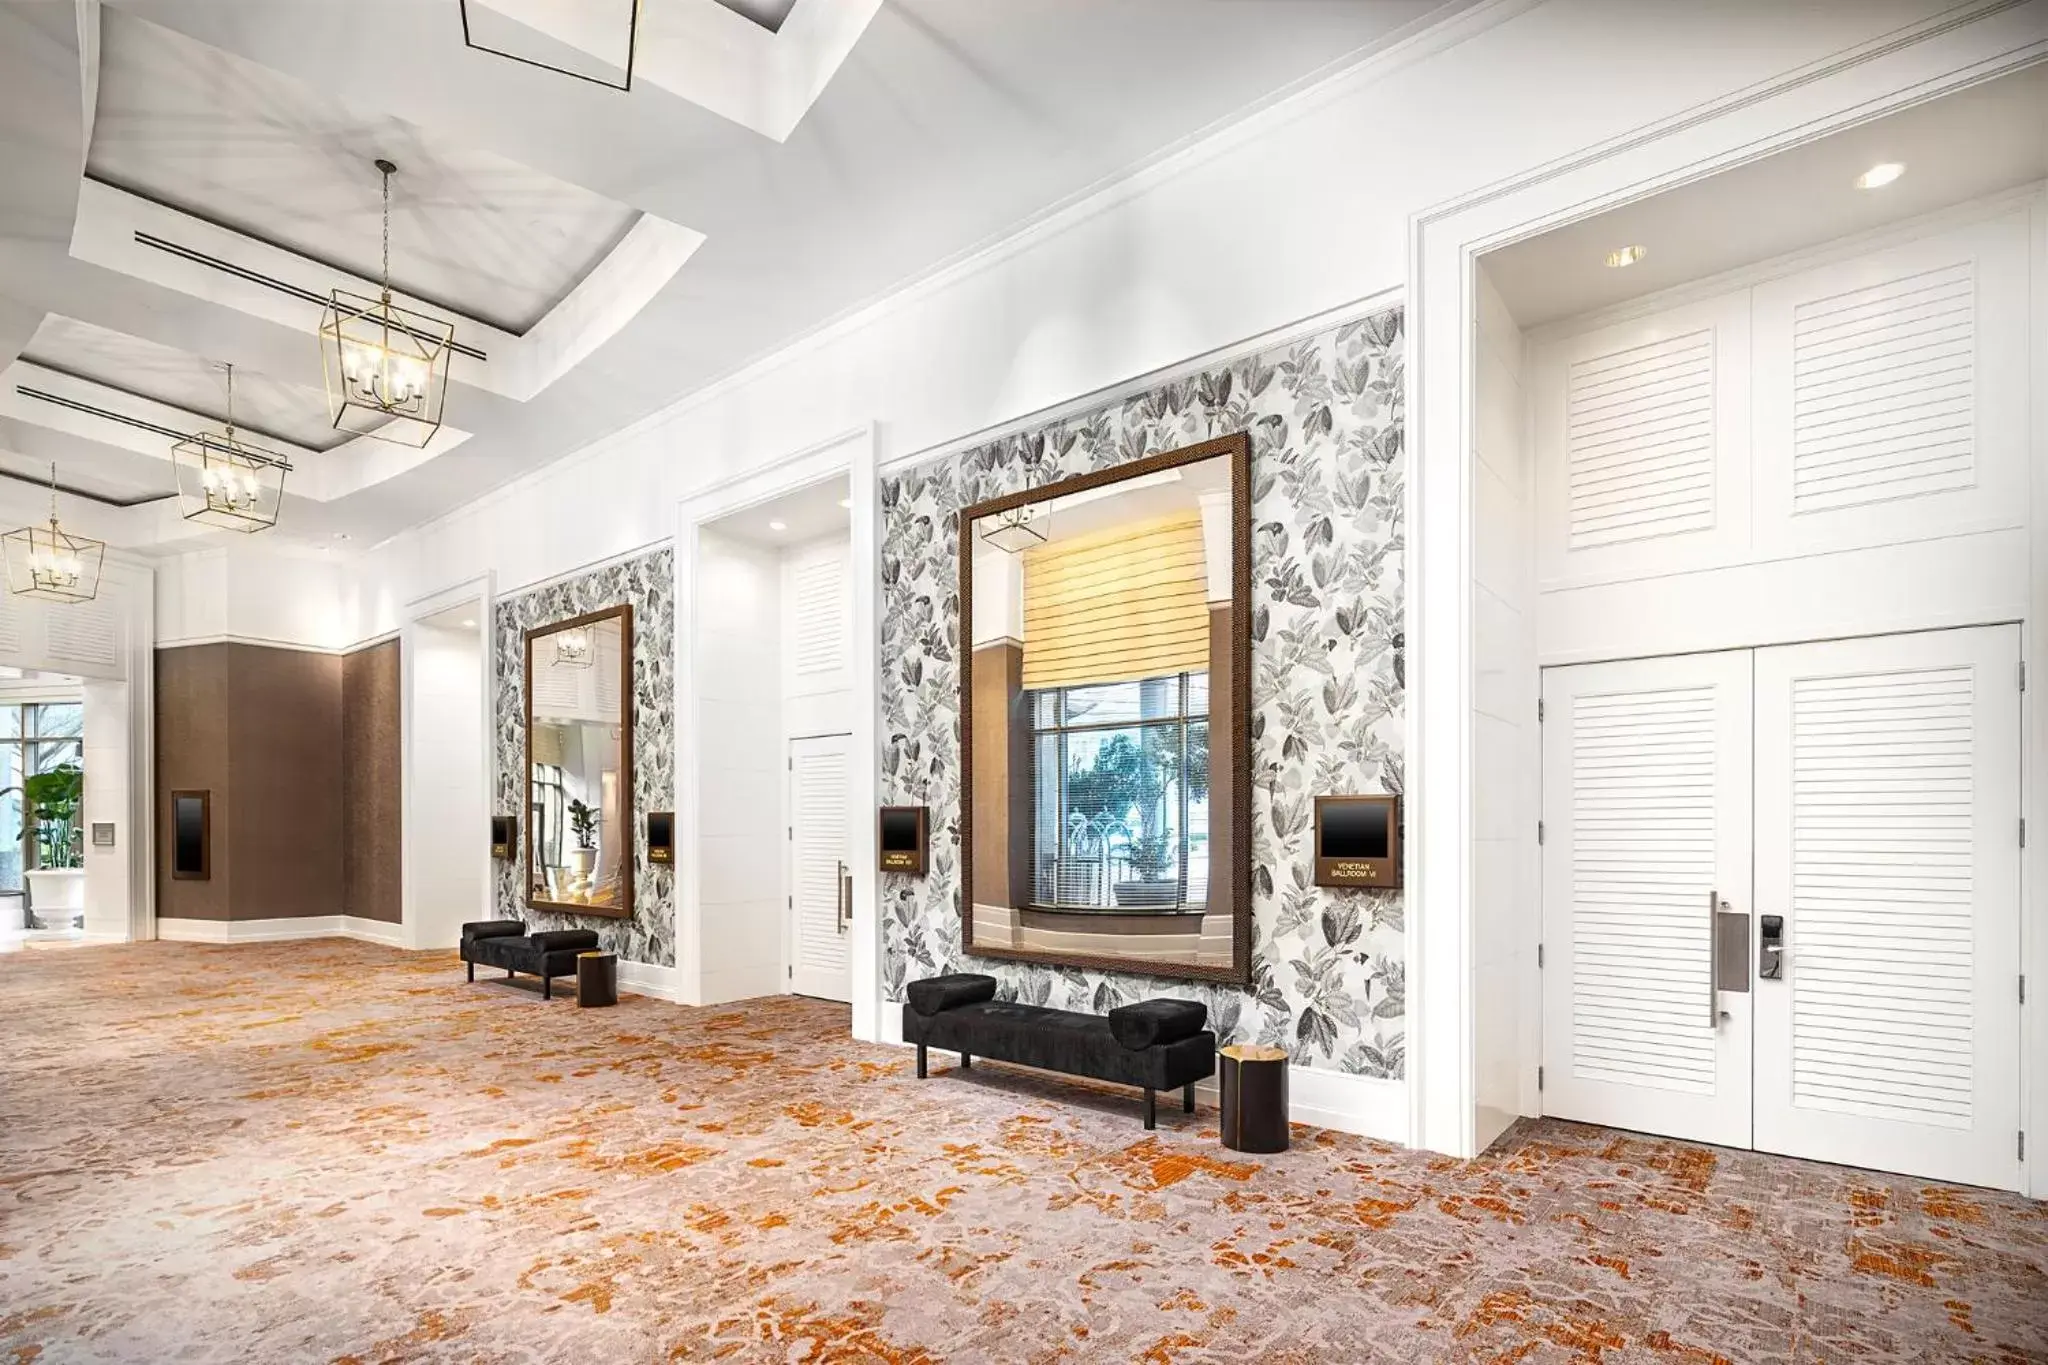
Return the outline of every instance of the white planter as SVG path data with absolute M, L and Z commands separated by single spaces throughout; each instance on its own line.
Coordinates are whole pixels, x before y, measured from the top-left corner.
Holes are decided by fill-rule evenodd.
M 579 877 L 588 878 L 594 869 L 597 853 L 596 849 L 574 848 L 567 851 L 567 864 Z
M 23 874 L 27 892 L 26 902 L 37 928 L 67 930 L 75 928 L 84 911 L 85 893 L 85 872 L 81 868 L 28 870 Z

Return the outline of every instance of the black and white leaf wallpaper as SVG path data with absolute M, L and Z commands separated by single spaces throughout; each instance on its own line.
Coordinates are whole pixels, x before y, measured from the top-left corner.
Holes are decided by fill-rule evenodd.
M 1310 842 L 1314 795 L 1403 790 L 1403 316 L 1396 308 L 1225 366 L 1188 375 L 1091 411 L 884 478 L 879 685 L 883 803 L 930 805 L 933 841 L 927 878 L 884 875 L 880 901 L 887 996 L 900 1001 L 906 980 L 961 969 L 996 975 L 1005 997 L 1093 1012 L 1158 993 L 1206 1000 L 1222 1041 L 1253 1041 L 1287 1047 L 1298 1064 L 1391 1078 L 1404 1074 L 1405 985 L 1402 894 L 1314 888 Z M 961 946 L 957 668 L 962 642 L 957 580 L 957 510 L 978 501 L 1238 431 L 1251 433 L 1253 494 L 1253 981 L 1248 988 L 972 958 Z
M 523 643 L 526 630 L 623 603 L 633 606 L 634 747 L 633 766 L 634 908 L 630 920 L 537 910 L 526 907 L 520 860 L 494 861 L 495 903 L 502 918 L 523 919 L 533 929 L 590 928 L 597 931 L 602 946 L 623 960 L 669 967 L 676 961 L 673 879 L 670 868 L 647 863 L 644 814 L 673 809 L 674 609 L 672 550 L 664 549 L 599 567 L 496 601 L 493 616 L 495 682 L 493 812 L 518 816 L 521 859 L 526 848 Z

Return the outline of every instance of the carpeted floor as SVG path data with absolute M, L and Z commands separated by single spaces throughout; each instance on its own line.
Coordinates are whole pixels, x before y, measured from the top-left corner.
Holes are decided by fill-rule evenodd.
M 1548 1122 L 1525 1124 L 1483 1160 L 1462 1164 L 1305 1129 L 1288 1155 L 1246 1159 L 1219 1148 L 1210 1110 L 1188 1117 L 1164 1106 L 1157 1134 L 1142 1132 L 1134 1100 L 993 1067 L 915 1082 L 908 1052 L 848 1042 L 845 1008 L 785 999 L 700 1011 L 640 1000 L 597 1012 L 484 982 L 467 987 L 451 958 L 335 941 L 229 947 L 159 944 L 0 956 L 0 1363 L 402 1361 L 1358 1362 L 2048 1361 L 2048 1204 Z

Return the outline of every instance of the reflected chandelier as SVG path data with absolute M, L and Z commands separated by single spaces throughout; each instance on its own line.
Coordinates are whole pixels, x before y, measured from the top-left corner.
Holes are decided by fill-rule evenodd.
M 390 179 L 397 169 L 393 162 L 380 158 L 374 163 L 383 178 L 383 246 L 381 292 L 376 300 L 339 288 L 333 290 L 318 329 L 331 423 L 341 430 L 416 448 L 425 447 L 440 428 L 454 334 L 454 325 L 393 305 L 390 283 Z
M 28 526 L 0 536 L 0 550 L 4 550 L 8 589 L 11 595 L 68 603 L 88 602 L 96 597 L 103 565 L 106 542 L 65 533 L 60 526 L 57 510 L 56 465 L 51 466 L 51 511 L 47 528 Z

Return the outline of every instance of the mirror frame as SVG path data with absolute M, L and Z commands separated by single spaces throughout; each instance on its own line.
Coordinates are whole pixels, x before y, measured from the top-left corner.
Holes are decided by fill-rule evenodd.
M 1249 435 L 1240 432 L 976 503 L 961 510 L 956 525 L 959 584 L 958 732 L 960 737 L 959 898 L 963 949 L 968 955 L 1177 980 L 1203 980 L 1249 985 L 1252 973 L 1251 744 L 1251 501 Z M 973 813 L 972 717 L 973 523 L 981 517 L 1219 457 L 1230 460 L 1232 535 L 1232 648 L 1234 655 L 1229 704 L 1235 717 L 1231 819 L 1232 865 L 1228 874 L 1235 891 L 1232 963 L 1214 966 L 1045 950 L 975 945 L 973 940 L 972 883 Z
M 522 638 L 523 737 L 522 807 L 518 817 L 525 837 L 521 876 L 525 884 L 525 904 L 530 908 L 569 914 L 628 919 L 633 916 L 634 886 L 638 871 L 638 857 L 633 758 L 634 746 L 634 639 L 632 605 L 622 604 L 529 628 Z M 622 868 L 620 903 L 616 906 L 601 906 L 545 899 L 536 894 L 531 860 L 532 814 L 533 642 L 568 629 L 616 619 L 621 625 L 620 671 L 621 725 L 620 781 L 626 802 L 621 821 L 629 842 Z

